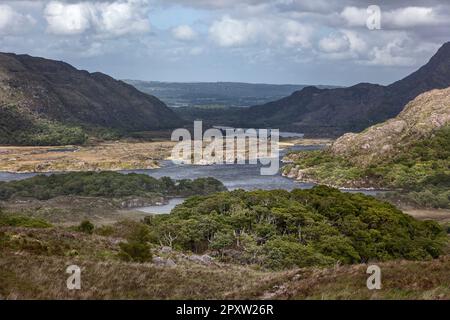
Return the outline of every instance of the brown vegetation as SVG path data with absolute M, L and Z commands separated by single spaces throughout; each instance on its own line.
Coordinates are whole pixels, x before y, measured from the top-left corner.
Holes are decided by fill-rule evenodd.
M 448 254 L 437 259 L 423 262 L 411 261 L 396 261 L 380 263 L 373 262 L 380 266 L 382 271 L 382 289 L 371 291 L 366 288 L 367 265 L 339 266 L 328 268 L 312 268 L 296 269 L 280 272 L 270 272 L 253 268 L 215 262 L 207 264 L 194 261 L 187 255 L 171 250 L 167 252 L 156 246 L 152 250 L 154 255 L 175 261 L 173 266 L 162 266 L 155 263 L 141 263 L 123 262 L 118 259 L 119 245 L 135 227 L 137 223 L 123 222 L 114 226 L 99 228 L 92 235 L 64 228 L 54 228 L 34 229 L 18 227 L 0 227 L 0 298 L 13 299 L 450 299 L 450 258 Z M 65 273 L 66 268 L 73 264 L 80 266 L 82 271 L 81 275 L 82 289 L 78 291 L 71 291 L 66 288 L 66 280 L 69 275 Z
M 146 169 L 152 169 L 158 167 L 158 161 L 167 158 L 170 154 L 171 150 L 175 143 L 170 141 L 148 142 L 122 142 L 109 142 L 86 146 L 44 147 L 0 147 L 0 171 L 17 172 L 41 172 L 64 171 L 121 170 Z

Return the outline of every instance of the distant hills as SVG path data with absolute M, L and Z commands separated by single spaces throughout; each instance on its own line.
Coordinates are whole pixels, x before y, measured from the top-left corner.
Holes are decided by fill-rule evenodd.
M 197 119 L 203 119 L 207 125 L 225 125 L 239 127 L 267 127 L 304 133 L 308 136 L 324 137 L 337 136 L 347 132 L 358 132 L 370 126 L 396 116 L 409 101 L 426 91 L 450 87 L 450 42 L 443 45 L 427 64 L 409 76 L 388 86 L 365 83 L 346 88 L 313 87 L 309 86 L 232 83 L 170 83 L 131 81 L 125 82 L 116 80 L 104 74 L 78 70 L 67 63 L 23 55 L 0 53 L 0 144 L 39 145 L 78 144 L 86 140 L 87 134 L 102 137 L 111 137 L 134 132 L 163 130 L 183 126 Z M 162 99 L 175 108 L 168 108 Z M 241 107 L 256 104 L 251 107 Z
M 174 82 L 140 81 L 138 80 L 123 80 L 144 92 L 156 96 L 171 107 L 248 107 L 253 105 L 262 104 L 282 98 L 308 86 L 306 85 L 299 85 L 285 84 L 281 85 L 269 84 L 261 84 L 230 82 L 194 82 L 190 83 Z M 319 88 L 337 88 L 332 86 L 319 86 Z
M 93 73 L 76 69 L 67 63 L 23 55 L 0 53 L 0 144 L 56 144 L 79 143 L 85 139 L 85 132 L 113 130 L 119 132 L 126 132 L 156 130 L 176 127 L 183 124 L 175 113 L 156 97 L 141 92 L 130 85 L 99 72 Z
M 429 90 L 450 87 L 450 42 L 443 45 L 427 64 L 409 76 L 388 86 L 366 83 L 362 83 L 346 88 L 322 89 L 315 87 L 307 87 L 287 97 L 275 101 L 234 112 L 233 116 L 225 119 L 223 125 L 228 125 L 250 127 L 264 127 L 279 128 L 292 131 L 305 133 L 309 136 L 338 136 L 347 132 L 358 132 L 370 126 L 396 116 L 406 104 L 420 94 Z

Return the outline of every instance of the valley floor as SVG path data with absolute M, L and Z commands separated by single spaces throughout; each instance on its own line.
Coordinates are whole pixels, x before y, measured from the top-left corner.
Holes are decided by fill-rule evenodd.
M 0 171 L 15 172 L 44 172 L 73 171 L 114 170 L 150 169 L 158 167 L 158 160 L 164 159 L 168 157 L 175 143 L 167 140 L 168 141 L 146 142 L 128 142 L 122 141 L 101 143 L 83 146 L 38 147 L 18 147 L 14 146 L 6 147 L 4 146 L 0 147 Z
M 172 150 L 176 143 L 167 139 L 150 142 L 122 141 L 94 143 L 84 146 L 72 146 L 44 147 L 0 146 L 0 172 L 22 173 L 70 171 L 81 171 L 108 170 L 112 171 L 146 169 L 158 168 L 158 161 L 170 158 Z M 332 141 L 328 139 L 289 139 L 288 138 L 280 140 L 280 148 L 283 149 L 299 145 L 328 145 Z
M 120 200 L 97 198 L 63 196 L 44 201 L 34 200 L 19 200 L 0 203 L 4 211 L 44 219 L 53 223 L 53 227 L 41 229 L 20 227 L 0 226 L 0 299 L 446 299 L 450 299 L 450 248 L 438 259 L 426 261 L 409 261 L 369 262 L 380 266 L 382 273 L 382 290 L 368 290 L 366 285 L 368 264 L 336 266 L 327 268 L 312 267 L 282 271 L 270 271 L 257 266 L 244 266 L 220 262 L 216 259 L 205 260 L 198 256 L 153 245 L 153 262 L 137 263 L 121 261 L 118 257 L 120 249 L 119 244 L 127 239 L 122 229 L 142 219 L 146 214 L 125 208 Z M 113 142 L 81 147 L 0 147 L 0 171 L 29 172 L 141 169 L 158 167 L 157 161 L 168 157 L 174 143 L 169 141 L 143 143 Z M 418 210 L 405 208 L 404 212 L 420 220 L 432 219 L 444 224 L 450 222 L 450 210 Z M 82 290 L 71 291 L 66 288 L 67 273 L 66 268 L 70 265 L 77 265 L 81 268 Z M 78 231 L 74 226 L 86 219 L 92 220 L 100 231 L 89 234 Z M 285 148 L 302 142 L 283 141 L 280 147 Z M 325 144 L 322 139 L 307 144 Z M 153 202 L 162 202 L 155 198 Z

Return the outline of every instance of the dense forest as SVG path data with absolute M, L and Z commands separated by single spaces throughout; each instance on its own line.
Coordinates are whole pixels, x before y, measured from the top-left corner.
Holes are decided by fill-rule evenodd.
M 24 180 L 8 182 L 0 182 L 0 200 L 6 200 L 16 197 L 28 197 L 41 200 L 45 200 L 60 196 L 70 195 L 111 198 L 115 197 L 138 196 L 147 196 L 157 194 L 165 196 L 180 196 L 205 195 L 214 192 L 227 190 L 221 182 L 213 178 L 201 178 L 193 180 L 185 180 L 175 181 L 167 177 L 158 179 L 142 174 L 125 174 L 103 171 L 105 172 L 77 172 L 62 174 L 40 175 Z
M 445 232 L 437 223 L 429 221 L 421 222 L 403 213 L 390 204 L 362 194 L 343 193 L 336 189 L 323 186 L 319 186 L 309 190 L 295 190 L 291 192 L 279 190 L 246 192 L 241 190 L 191 198 L 175 208 L 170 215 L 153 216 L 146 219 L 149 229 L 149 239 L 155 243 L 171 246 L 181 250 L 197 252 L 214 251 L 225 261 L 247 264 L 255 264 L 274 269 L 280 269 L 292 267 L 321 266 L 332 265 L 339 262 L 346 264 L 395 259 L 427 259 L 439 257 L 447 240 Z

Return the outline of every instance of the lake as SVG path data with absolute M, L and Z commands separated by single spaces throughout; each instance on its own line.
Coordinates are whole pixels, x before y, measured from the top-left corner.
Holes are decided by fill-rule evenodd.
M 180 165 L 168 160 L 164 160 L 160 162 L 161 168 L 142 170 L 133 170 L 119 171 L 122 173 L 135 173 L 146 174 L 156 178 L 169 177 L 175 180 L 188 179 L 193 179 L 207 177 L 213 177 L 221 181 L 229 190 L 242 189 L 247 190 L 264 189 L 268 190 L 275 189 L 282 189 L 291 190 L 295 188 L 311 188 L 313 184 L 295 182 L 294 180 L 283 177 L 279 174 L 272 176 L 264 176 L 260 175 L 260 171 L 261 165 L 239 164 L 229 164 L 207 165 L 203 166 L 197 165 Z M 0 172 L 0 181 L 9 181 L 25 179 L 37 175 L 36 173 L 14 173 Z M 288 149 L 291 150 L 313 150 L 320 149 L 322 146 L 295 146 Z M 287 150 L 280 151 L 280 159 L 283 157 Z M 282 164 L 280 161 L 280 169 Z
M 306 189 L 314 187 L 314 183 L 301 183 L 289 178 L 283 177 L 279 172 L 277 175 L 267 176 L 260 175 L 260 171 L 261 165 L 239 164 L 225 164 L 198 166 L 199 165 L 183 165 L 175 164 L 171 161 L 160 161 L 161 167 L 156 169 L 144 170 L 135 170 L 119 171 L 123 173 L 135 173 L 146 174 L 156 178 L 169 177 L 175 180 L 188 179 L 192 179 L 208 177 L 213 177 L 219 180 L 230 190 L 242 189 L 245 190 L 254 190 L 259 189 L 270 190 L 277 189 L 292 190 L 296 188 Z M 184 200 L 180 198 L 170 200 L 168 204 L 143 208 L 138 209 L 141 211 L 158 214 L 170 213 L 171 209 Z M 10 181 L 24 179 L 37 175 L 34 173 L 10 173 L 0 172 L 0 181 Z M 311 150 L 315 150 L 323 148 L 322 146 L 295 146 L 280 152 L 280 160 L 287 151 Z M 370 195 L 374 195 L 378 192 L 374 190 L 344 190 L 350 192 L 362 192 Z M 280 161 L 280 168 L 284 165 Z

